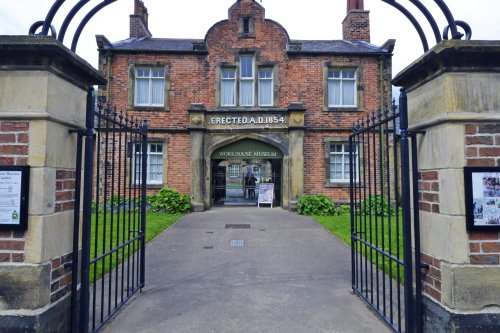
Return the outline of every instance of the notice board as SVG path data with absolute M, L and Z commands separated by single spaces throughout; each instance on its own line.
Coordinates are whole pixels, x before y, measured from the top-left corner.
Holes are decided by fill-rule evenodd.
M 27 229 L 28 209 L 29 174 L 29 166 L 0 166 L 0 230 L 22 231 Z
M 273 205 L 274 193 L 274 184 L 272 183 L 260 183 L 259 185 L 258 200 L 258 207 L 260 207 L 260 204 L 270 204 L 272 209 Z

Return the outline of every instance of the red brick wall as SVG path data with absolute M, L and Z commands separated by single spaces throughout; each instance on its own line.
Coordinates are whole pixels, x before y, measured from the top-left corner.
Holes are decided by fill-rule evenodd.
M 500 123 L 470 123 L 465 125 L 465 140 L 466 166 L 500 166 Z M 497 231 L 486 231 L 484 232 L 469 232 L 470 263 L 476 265 L 500 265 L 500 233 Z
M 421 260 L 422 264 L 426 264 L 430 267 L 426 270 L 422 270 L 423 274 L 422 279 L 422 284 L 423 292 L 427 295 L 439 302 L 441 301 L 441 261 L 428 255 L 421 253 Z
M 23 121 L 0 121 L 0 165 L 26 165 L 28 160 L 29 134 L 29 122 Z
M 0 231 L 0 263 L 9 263 L 24 262 L 25 237 L 24 232 L 4 231 Z
M 55 212 L 65 211 L 74 209 L 75 199 L 75 182 L 76 172 L 67 170 L 57 170 L 56 173 Z
M 420 210 L 428 212 L 436 213 L 440 213 L 439 182 L 439 175 L 438 171 L 430 171 L 428 170 L 423 172 L 419 172 L 419 198 Z
M 51 260 L 51 303 L 53 303 L 60 299 L 71 292 L 72 273 L 71 266 L 64 266 L 72 261 L 72 253 L 70 253 L 59 257 L 55 258 Z
M 255 1 L 242 1 L 230 9 L 230 18 L 214 25 L 209 31 L 206 38 L 209 55 L 168 53 L 147 53 L 113 54 L 111 65 L 112 76 L 110 92 L 110 101 L 125 110 L 128 102 L 129 64 L 144 62 L 169 64 L 168 75 L 170 84 L 169 99 L 169 111 L 143 111 L 129 110 L 130 115 L 148 118 L 151 134 L 166 132 L 169 139 L 168 150 L 168 158 L 167 185 L 185 193 L 190 192 L 189 137 L 189 115 L 187 111 L 192 103 L 203 103 L 208 110 L 218 108 L 216 94 L 216 67 L 222 63 L 237 63 L 237 55 L 244 50 L 256 50 L 256 61 L 262 63 L 273 63 L 277 69 L 277 107 L 285 108 L 292 102 L 302 102 L 307 110 L 305 114 L 305 124 L 307 128 L 323 128 L 323 132 L 311 132 L 306 130 L 304 148 L 305 174 L 305 190 L 306 194 L 321 193 L 327 194 L 336 201 L 348 201 L 348 191 L 344 188 L 334 188 L 325 186 L 324 137 L 340 135 L 348 137 L 351 126 L 369 112 L 379 109 L 381 93 L 379 89 L 379 66 L 377 57 L 345 55 L 290 55 L 286 52 L 288 36 L 285 30 L 273 21 L 265 20 L 263 8 Z M 362 110 L 352 111 L 325 111 L 324 72 L 327 63 L 353 65 L 358 67 L 359 89 L 362 93 Z M 255 38 L 242 38 L 239 34 L 239 17 L 248 14 L 253 14 Z M 101 68 L 107 76 L 108 64 Z M 384 68 L 384 78 L 388 73 L 389 68 Z M 345 133 L 337 134 L 338 129 L 344 129 Z M 384 91 L 383 96 L 386 101 L 388 92 Z M 182 130 L 174 134 L 170 130 Z
M 29 122 L 23 121 L 0 121 L 0 165 L 26 165 L 28 161 L 29 133 Z M 0 231 L 0 262 L 7 263 L 24 262 L 25 237 L 24 232 Z
M 490 232 L 469 232 L 470 263 L 476 265 L 500 265 L 500 233 L 497 231 L 492 231 Z
M 500 123 L 479 123 L 477 124 L 466 124 L 465 127 L 466 151 L 466 166 L 500 166 Z

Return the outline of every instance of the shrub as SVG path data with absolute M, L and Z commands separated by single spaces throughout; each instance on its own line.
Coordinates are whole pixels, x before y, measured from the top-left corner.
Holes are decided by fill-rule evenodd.
M 106 201 L 102 202 L 99 203 L 98 212 L 101 213 L 105 211 L 103 210 L 109 211 L 114 210 L 112 211 L 116 211 L 119 209 L 128 209 L 129 206 L 133 204 L 134 199 L 127 200 L 124 196 L 122 196 L 114 195 L 114 196 L 107 198 Z M 97 207 L 97 206 L 96 202 L 92 202 L 91 208 L 93 212 L 94 212 Z
M 317 195 L 305 195 L 300 198 L 298 202 L 298 212 L 299 214 L 311 216 L 311 215 L 324 216 L 331 216 L 340 214 L 340 209 L 336 207 L 330 199 L 324 195 L 319 194 Z
M 345 205 L 341 205 L 338 207 L 339 213 L 338 215 L 350 215 L 350 205 L 344 204 Z
M 389 206 L 388 202 L 386 198 L 380 195 L 371 195 L 361 202 L 360 212 L 362 215 L 383 216 L 388 216 L 390 212 L 391 216 L 395 214 L 395 209 L 393 205 Z
M 166 212 L 170 214 L 183 214 L 189 212 L 191 209 L 191 205 L 190 201 L 189 196 L 184 194 L 180 194 L 177 190 L 169 188 L 164 188 L 154 195 L 147 196 L 147 202 L 150 207 L 151 211 L 162 211 Z

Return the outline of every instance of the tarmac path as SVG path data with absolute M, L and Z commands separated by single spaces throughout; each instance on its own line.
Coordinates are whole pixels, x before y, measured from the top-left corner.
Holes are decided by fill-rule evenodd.
M 351 293 L 350 248 L 343 243 L 310 218 L 277 208 L 238 207 L 234 208 L 213 208 L 206 212 L 188 214 L 146 246 L 146 287 L 102 331 L 106 333 L 170 333 L 219 333 L 234 332 L 285 333 L 324 332 L 392 332 L 389 328 L 375 315 L 361 299 Z M 226 229 L 226 224 L 249 224 L 251 229 Z

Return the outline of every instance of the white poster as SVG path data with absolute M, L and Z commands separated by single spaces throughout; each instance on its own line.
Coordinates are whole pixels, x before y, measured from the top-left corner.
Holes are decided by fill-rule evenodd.
M 21 171 L 0 171 L 0 224 L 15 225 L 21 224 L 20 223 L 21 197 L 22 173 Z
M 258 200 L 258 206 L 263 203 L 271 204 L 271 208 L 273 204 L 274 194 L 274 184 L 272 183 L 260 183 L 259 185 Z

